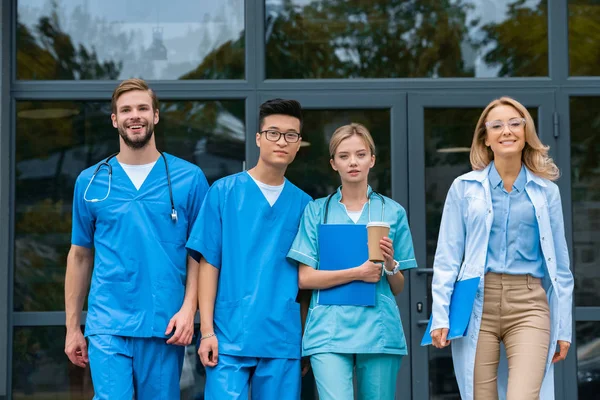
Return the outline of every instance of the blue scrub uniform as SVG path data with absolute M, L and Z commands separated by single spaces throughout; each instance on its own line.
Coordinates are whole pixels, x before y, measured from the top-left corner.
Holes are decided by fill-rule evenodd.
M 84 201 L 84 194 L 97 165 L 91 167 L 82 172 L 76 181 L 73 204 L 72 244 L 95 249 L 94 266 L 89 296 L 85 333 L 89 340 L 89 354 L 96 399 L 115 398 L 111 393 L 126 393 L 133 375 L 137 393 L 143 391 L 142 383 L 151 380 L 161 383 L 162 391 L 155 392 L 154 398 L 172 399 L 176 389 L 179 397 L 178 383 L 184 347 L 166 345 L 164 333 L 171 317 L 178 312 L 183 303 L 187 269 L 187 255 L 185 243 L 208 188 L 205 176 L 197 166 L 165 153 L 169 169 L 175 206 L 178 218 L 176 222 L 171 219 L 171 206 L 164 159 L 160 157 L 138 191 L 115 157 L 110 160 L 113 178 L 109 180 L 107 166 L 101 168 L 86 193 L 86 199 L 102 199 L 108 194 L 105 200 L 94 202 Z M 145 353 L 156 352 L 157 342 L 140 338 L 158 338 L 165 348 L 164 363 L 158 363 Z M 124 356 L 126 360 L 116 361 L 110 354 Z M 109 370 L 113 373 L 106 379 Z
M 272 207 L 250 175 L 243 172 L 219 180 L 210 188 L 187 244 L 190 254 L 200 254 L 212 265 L 220 270 L 214 310 L 214 327 L 219 343 L 219 361 L 216 367 L 207 369 L 206 399 L 247 399 L 250 379 L 253 391 L 259 399 L 299 399 L 300 377 L 299 367 L 301 331 L 300 306 L 295 300 L 298 290 L 298 276 L 296 263 L 285 258 L 295 236 L 302 213 L 310 197 L 286 179 L 282 192 Z M 275 386 L 268 382 L 281 382 Z
M 318 291 L 313 291 L 302 343 L 303 356 L 310 356 L 321 399 L 337 399 L 336 394 L 352 392 L 352 366 L 356 363 L 359 394 L 359 398 L 370 399 L 394 399 L 396 375 L 400 365 L 400 357 L 408 353 L 398 308 L 385 274 L 376 285 L 377 299 L 374 307 L 320 305 L 317 301 Z M 392 199 L 385 197 L 385 208 L 379 197 L 374 195 L 371 201 L 371 221 L 382 220 L 391 224 L 390 235 L 394 248 L 394 257 L 399 263 L 401 271 L 417 267 L 414 254 L 413 245 L 405 210 Z M 323 221 L 326 197 L 310 202 L 303 215 L 298 233 L 287 257 L 318 270 L 319 265 L 318 238 L 318 227 Z M 328 223 L 339 224 L 354 224 L 341 201 L 341 192 L 339 188 L 329 203 Z M 357 225 L 369 223 L 369 207 L 366 203 Z M 383 384 L 374 386 L 367 383 L 374 380 Z M 332 368 L 340 373 L 334 374 L 326 372 Z

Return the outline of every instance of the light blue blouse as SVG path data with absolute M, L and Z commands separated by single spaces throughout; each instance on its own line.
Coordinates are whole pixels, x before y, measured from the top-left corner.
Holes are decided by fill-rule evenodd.
M 525 166 L 521 168 L 519 175 L 513 184 L 513 189 L 509 194 L 505 188 L 502 180 L 492 161 L 489 171 L 489 177 L 494 218 L 491 229 L 488 247 L 488 255 L 485 271 L 515 275 L 531 275 L 537 278 L 543 278 L 545 269 L 541 252 L 538 226 L 533 205 L 524 187 L 527 181 Z

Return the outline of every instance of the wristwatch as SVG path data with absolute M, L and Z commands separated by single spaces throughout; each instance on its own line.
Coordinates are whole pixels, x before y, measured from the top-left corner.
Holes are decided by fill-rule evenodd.
M 399 271 L 400 273 L 400 265 L 398 261 L 394 260 L 395 266 L 394 264 L 394 268 L 390 271 L 386 268 L 385 269 L 385 264 L 383 268 L 383 269 L 386 275 L 396 275 Z

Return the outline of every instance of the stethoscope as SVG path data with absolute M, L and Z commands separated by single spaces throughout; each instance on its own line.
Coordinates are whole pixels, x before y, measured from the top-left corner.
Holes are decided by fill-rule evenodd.
M 374 194 L 379 197 L 382 203 L 381 217 L 381 221 L 383 221 L 384 215 L 385 202 L 384 197 L 375 191 L 371 191 L 371 192 L 368 196 L 368 219 L 371 223 L 371 198 Z M 324 213 L 323 224 L 327 224 L 329 209 L 329 205 L 332 198 L 337 192 L 337 191 L 328 196 L 325 205 L 325 209 Z M 339 189 L 341 191 L 341 185 Z
M 120 153 L 114 153 L 107 158 L 103 162 L 99 163 L 92 176 L 87 186 L 83 196 L 85 201 L 93 203 L 101 202 L 107 199 L 109 195 L 111 190 L 112 176 L 112 165 L 108 162 Z M 87 198 L 87 193 L 92 183 L 99 172 L 103 167 L 106 167 L 108 172 L 108 190 L 106 195 L 101 199 L 96 198 L 90 199 Z M 159 152 L 164 161 L 166 172 L 169 191 L 171 207 L 171 219 L 175 222 L 177 222 L 177 212 L 175 207 L 170 176 L 170 174 L 167 160 L 164 154 L 160 150 Z

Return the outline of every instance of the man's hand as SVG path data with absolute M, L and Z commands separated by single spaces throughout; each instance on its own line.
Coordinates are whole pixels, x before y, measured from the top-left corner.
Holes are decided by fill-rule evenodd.
M 69 359 L 73 364 L 82 368 L 85 368 L 89 362 L 87 347 L 86 341 L 80 329 L 78 328 L 73 330 L 68 330 L 67 333 L 65 343 L 65 352 Z
M 432 342 L 433 346 L 440 349 L 446 347 L 451 343 L 448 339 L 447 341 L 448 328 L 439 328 L 441 329 L 436 329 L 431 332 Z
M 556 362 L 564 360 L 567 356 L 570 347 L 570 343 L 566 341 L 558 340 L 557 343 L 557 350 L 554 355 L 552 361 L 552 363 L 556 363 Z
M 165 343 L 182 346 L 186 346 L 191 343 L 194 331 L 194 323 L 195 309 L 193 308 L 184 306 L 172 317 L 165 332 L 165 335 L 170 335 L 175 330 L 174 334 Z
M 206 367 L 215 367 L 218 362 L 218 340 L 216 336 L 212 336 L 205 339 L 201 339 L 198 354 L 200 358 L 202 364 Z

